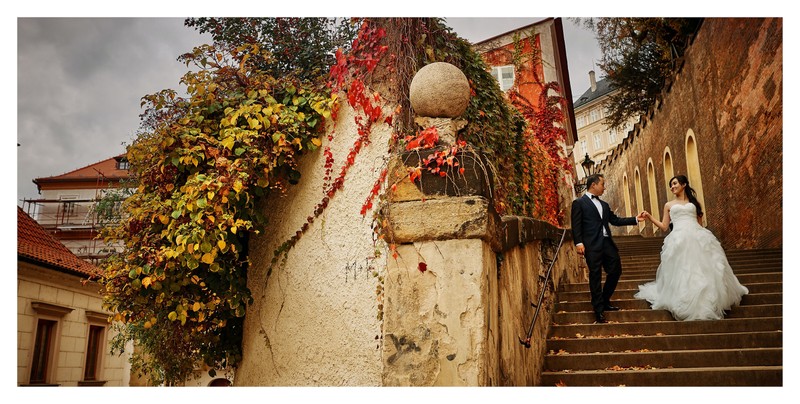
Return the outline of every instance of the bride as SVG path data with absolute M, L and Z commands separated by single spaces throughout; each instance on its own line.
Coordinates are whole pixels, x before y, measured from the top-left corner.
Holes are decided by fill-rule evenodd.
M 705 320 L 722 319 L 725 311 L 740 303 L 742 296 L 748 293 L 748 289 L 739 283 L 730 266 L 719 242 L 712 233 L 701 225 L 703 211 L 685 175 L 677 175 L 670 180 L 670 188 L 675 198 L 664 205 L 663 222 L 658 221 L 648 213 L 645 217 L 666 233 L 672 220 L 674 229 L 665 237 L 661 253 L 661 262 L 657 270 L 656 280 L 639 286 L 639 290 L 634 297 L 648 301 L 653 309 L 666 309 L 678 320 Z

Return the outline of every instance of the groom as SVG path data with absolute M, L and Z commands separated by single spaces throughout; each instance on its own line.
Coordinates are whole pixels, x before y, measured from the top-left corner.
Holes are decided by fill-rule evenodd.
M 589 284 L 591 295 L 591 302 L 594 310 L 597 323 L 606 323 L 603 311 L 616 311 L 620 308 L 611 305 L 611 298 L 622 272 L 621 262 L 617 247 L 611 237 L 609 223 L 616 226 L 636 225 L 638 221 L 645 221 L 645 211 L 634 217 L 620 218 L 613 213 L 607 203 L 599 199 L 605 191 L 604 177 L 600 174 L 593 174 L 586 178 L 587 191 L 585 195 L 574 200 L 572 205 L 571 214 L 573 239 L 578 254 L 584 256 L 589 270 Z M 606 271 L 606 284 L 601 286 L 602 274 L 601 267 Z

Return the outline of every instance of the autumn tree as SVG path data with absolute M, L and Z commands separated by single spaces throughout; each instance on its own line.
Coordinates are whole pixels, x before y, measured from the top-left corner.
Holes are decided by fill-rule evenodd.
M 333 64 L 335 51 L 340 48 L 347 50 L 355 36 L 360 25 L 359 20 L 343 18 L 294 17 L 288 18 L 267 17 L 261 18 L 203 18 L 186 18 L 185 25 L 204 33 L 210 33 L 215 42 L 236 46 L 247 43 L 256 43 L 271 54 L 271 58 L 263 61 L 265 65 L 259 67 L 274 77 L 291 74 L 304 79 L 314 79 L 325 75 Z
M 321 146 L 321 134 L 335 101 L 327 87 L 288 74 L 277 78 L 261 68 L 272 64 L 271 53 L 255 44 L 232 46 L 219 43 L 199 47 L 179 58 L 194 68 L 181 79 L 189 95 L 183 98 L 170 88 L 143 98 L 144 109 L 142 131 L 127 150 L 131 175 L 137 182 L 137 190 L 124 201 L 122 220 L 104 231 L 107 243 L 124 243 L 124 251 L 103 263 L 106 307 L 113 313 L 118 332 L 113 340 L 115 350 L 122 351 L 126 342 L 132 339 L 138 348 L 132 359 L 133 370 L 147 376 L 153 384 L 185 382 L 197 364 L 205 363 L 213 368 L 235 367 L 241 358 L 244 307 L 252 300 L 247 284 L 249 235 L 262 229 L 265 224 L 256 204 L 263 195 L 284 190 L 301 179 L 296 167 L 298 157 Z
M 609 96 L 607 121 L 610 127 L 621 127 L 629 118 L 645 114 L 654 103 L 662 90 L 668 78 L 672 75 L 678 59 L 683 56 L 691 38 L 703 19 L 695 18 L 615 18 L 605 17 L 583 19 L 583 24 L 594 31 L 603 55 L 599 66 L 606 74 L 612 88 L 619 90 Z

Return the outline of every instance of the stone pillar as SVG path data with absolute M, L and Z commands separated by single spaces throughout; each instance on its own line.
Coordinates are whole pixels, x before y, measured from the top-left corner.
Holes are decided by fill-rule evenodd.
M 496 261 L 498 216 L 494 213 L 491 197 L 492 183 L 488 168 L 482 157 L 470 152 L 461 152 L 455 157 L 463 171 L 454 170 L 443 177 L 422 169 L 420 177 L 411 182 L 408 171 L 440 148 L 408 152 L 396 157 L 391 165 L 389 183 L 396 185 L 383 212 L 388 225 L 387 241 L 396 245 L 396 256 L 387 257 L 387 275 L 384 283 L 383 364 L 382 383 L 386 386 L 484 386 L 497 384 L 498 374 L 497 333 L 497 266 Z M 440 133 L 440 142 L 454 144 L 457 131 L 466 123 L 453 119 L 463 113 L 469 101 L 469 86 L 462 72 L 447 63 L 435 63 L 422 68 L 412 81 L 410 98 L 419 124 L 424 128 L 436 126 Z

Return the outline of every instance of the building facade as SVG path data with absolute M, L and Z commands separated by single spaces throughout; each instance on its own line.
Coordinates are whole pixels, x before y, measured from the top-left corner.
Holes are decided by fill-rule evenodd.
M 110 189 L 119 189 L 129 179 L 128 162 L 124 154 L 116 156 L 57 176 L 38 178 L 34 180 L 42 197 L 23 201 L 23 209 L 45 229 L 60 241 L 77 256 L 95 264 L 115 250 L 117 246 L 109 246 L 97 238 L 103 225 L 103 218 L 98 212 L 101 199 Z M 112 211 L 118 207 L 109 207 Z
M 22 386 L 128 386 L 130 370 L 128 355 L 115 355 L 110 352 L 110 342 L 113 335 L 108 321 L 109 315 L 102 309 L 101 286 L 89 279 L 97 274 L 97 268 L 74 254 L 18 207 L 17 326 L 17 385 Z
M 577 139 L 572 150 L 572 157 L 576 172 L 578 181 L 582 181 L 586 175 L 580 164 L 587 158 L 597 163 L 606 158 L 614 148 L 622 142 L 639 118 L 638 116 L 630 118 L 624 126 L 619 128 L 609 127 L 606 118 L 606 103 L 609 97 L 614 91 L 607 77 L 597 81 L 594 71 L 589 71 L 589 87 L 574 103 L 574 112 L 577 131 Z
M 501 90 L 505 92 L 513 88 L 534 108 L 539 108 L 540 96 L 546 83 L 553 82 L 557 83 L 566 102 L 564 125 L 567 134 L 565 146 L 571 146 L 577 138 L 572 102 L 572 95 L 567 62 L 562 23 L 561 18 L 548 18 L 473 44 L 474 48 L 492 70 L 492 74 L 498 81 Z

